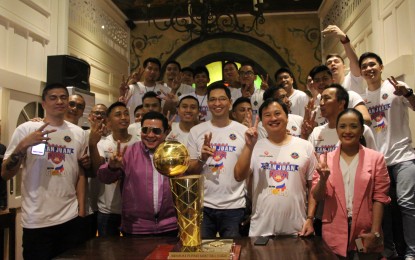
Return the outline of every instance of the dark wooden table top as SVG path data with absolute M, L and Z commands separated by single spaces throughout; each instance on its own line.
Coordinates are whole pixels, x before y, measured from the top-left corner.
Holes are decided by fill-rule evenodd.
M 257 238 L 253 237 L 251 238 L 247 237 L 243 238 L 235 239 L 236 244 L 241 245 L 241 250 L 240 259 L 251 259 L 255 260 L 266 259 L 277 259 L 290 260 L 305 259 L 316 260 L 325 259 L 323 260 L 337 259 L 320 237 L 301 238 L 285 236 L 271 238 L 266 246 L 255 246 L 254 243 Z M 153 237 L 151 238 L 129 238 L 117 237 L 115 238 L 97 238 L 90 240 L 74 249 L 68 251 L 55 259 L 143 259 L 151 253 L 158 244 L 177 244 L 178 238 Z

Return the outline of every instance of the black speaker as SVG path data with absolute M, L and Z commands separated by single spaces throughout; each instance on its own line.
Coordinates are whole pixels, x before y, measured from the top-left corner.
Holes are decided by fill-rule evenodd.
M 47 83 L 61 83 L 67 86 L 72 86 L 88 91 L 90 91 L 89 77 L 90 73 L 90 65 L 85 61 L 81 59 L 71 56 L 67 55 L 57 55 L 53 56 L 48 56 L 47 63 Z

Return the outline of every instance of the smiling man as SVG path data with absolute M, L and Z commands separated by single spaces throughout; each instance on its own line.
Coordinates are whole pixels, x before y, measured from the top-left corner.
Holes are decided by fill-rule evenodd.
M 121 230 L 124 236 L 131 237 L 137 236 L 142 237 L 155 235 L 177 237 L 178 231 L 176 212 L 174 206 L 168 177 L 162 175 L 153 167 L 153 155 L 158 146 L 165 140 L 168 127 L 168 120 L 159 112 L 152 111 L 145 114 L 142 119 L 141 140 L 126 148 L 122 149 L 120 143 L 109 158 L 109 161 L 100 167 L 98 171 L 98 178 L 103 182 L 109 184 L 119 181 L 123 183 L 121 190 L 122 197 Z
M 253 174 L 252 188 L 253 200 L 253 206 L 249 236 L 294 235 L 307 236 L 313 234 L 313 207 L 306 211 L 307 189 L 311 189 L 312 179 L 316 163 L 316 159 L 311 144 L 305 140 L 287 134 L 288 110 L 285 104 L 280 100 L 266 99 L 259 109 L 259 115 L 267 132 L 267 137 L 258 141 L 258 133 L 257 128 L 259 123 L 258 118 L 253 126 L 245 132 L 245 143 L 234 169 L 234 178 L 241 183 Z
M 172 122 L 171 130 L 166 140 L 173 141 L 171 140 L 179 141 L 186 146 L 189 133 L 192 127 L 196 125 L 198 122 L 199 108 L 199 104 L 197 99 L 194 96 L 188 95 L 182 98 L 179 102 L 178 109 L 178 113 L 180 120 L 179 122 Z
M 244 144 L 244 134 L 247 128 L 243 125 L 235 121 L 230 120 L 229 115 L 229 111 L 231 107 L 231 97 L 230 90 L 222 83 L 214 83 L 208 89 L 207 96 L 209 109 L 212 115 L 212 119 L 196 126 L 191 129 L 188 139 L 188 149 L 191 158 L 188 173 L 193 174 L 202 174 L 204 177 L 204 203 L 202 227 L 202 238 L 215 238 L 218 231 L 221 238 L 227 238 L 240 237 L 239 226 L 244 217 L 246 203 L 244 196 L 246 192 L 245 186 L 245 182 L 236 182 L 233 176 L 233 169 Z

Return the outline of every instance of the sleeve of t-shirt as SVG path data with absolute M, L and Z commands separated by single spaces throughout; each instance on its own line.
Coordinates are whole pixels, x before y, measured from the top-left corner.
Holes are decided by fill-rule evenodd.
M 307 144 L 308 153 L 309 153 L 310 162 L 307 170 L 306 177 L 307 179 L 305 180 L 312 181 L 313 179 L 313 175 L 315 171 L 317 164 L 317 159 L 314 154 L 314 149 L 312 145 L 311 144 Z
M 348 91 L 349 97 L 349 102 L 348 106 L 349 108 L 353 108 L 357 106 L 357 105 L 361 103 L 364 104 L 364 101 L 361 96 L 357 93 L 353 91 Z
M 3 160 L 5 160 L 12 154 L 16 147 L 26 135 L 27 135 L 25 130 L 23 127 L 19 126 L 20 127 L 17 127 L 13 134 L 10 142 L 8 146 Z
M 378 148 L 377 147 L 374 136 L 372 131 L 368 126 L 364 125 L 364 131 L 363 135 L 365 138 L 366 143 L 366 147 L 371 149 L 377 151 Z
M 190 158 L 191 159 L 197 159 L 200 154 L 200 152 L 197 146 L 197 140 L 196 131 L 192 131 L 192 129 L 191 129 L 188 137 L 187 148 L 189 152 Z

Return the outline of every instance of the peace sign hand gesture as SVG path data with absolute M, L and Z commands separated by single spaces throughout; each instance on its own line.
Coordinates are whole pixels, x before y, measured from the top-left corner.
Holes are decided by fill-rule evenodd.
M 269 74 L 266 74 L 266 77 L 265 77 L 261 75 L 260 76 L 262 82 L 261 83 L 260 89 L 261 88 L 263 90 L 267 90 L 269 87 L 268 82 L 269 78 Z
M 212 133 L 206 133 L 204 137 L 204 142 L 201 150 L 201 154 L 200 159 L 205 162 L 206 162 L 209 157 L 214 155 L 214 153 L 216 149 L 211 147 L 211 145 Z
M 113 153 L 109 160 L 109 162 L 108 166 L 111 170 L 115 170 L 123 168 L 123 157 L 127 148 L 127 146 L 126 145 L 122 151 L 121 150 L 121 144 L 120 140 L 117 140 L 117 148 L 115 153 Z
M 330 170 L 327 164 L 327 152 L 324 152 L 323 157 L 323 161 L 321 161 L 319 156 L 315 152 L 316 159 L 317 157 L 318 164 L 316 168 L 317 171 L 320 176 L 320 180 L 326 182 L 330 174 Z
M 56 129 L 50 130 L 44 130 L 49 124 L 50 123 L 46 122 L 38 129 L 24 138 L 22 141 L 22 145 L 26 151 L 27 147 L 34 146 L 41 143 L 47 143 L 48 140 L 50 140 L 50 138 L 44 135 L 48 135 L 48 134 L 56 131 Z
M 390 77 L 392 78 L 387 78 L 387 79 L 392 85 L 395 89 L 394 94 L 398 96 L 404 96 L 408 94 L 409 92 L 409 91 L 404 85 L 400 83 L 392 76 Z
M 248 130 L 245 133 L 245 138 L 246 146 L 252 150 L 256 143 L 258 139 L 258 132 L 259 118 L 257 114 L 254 125 L 252 127 L 252 121 L 250 122 Z

